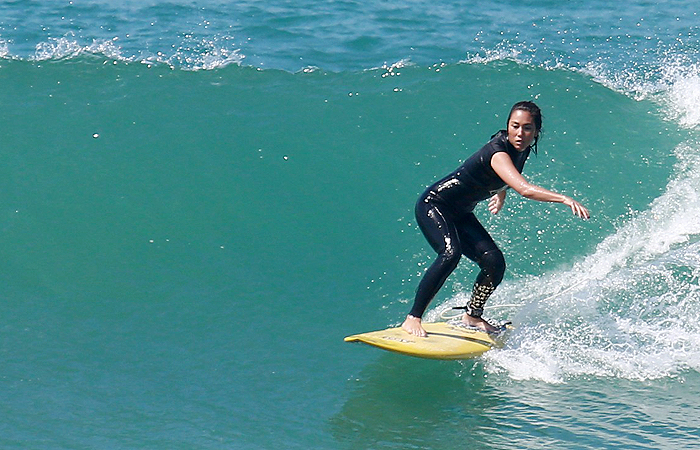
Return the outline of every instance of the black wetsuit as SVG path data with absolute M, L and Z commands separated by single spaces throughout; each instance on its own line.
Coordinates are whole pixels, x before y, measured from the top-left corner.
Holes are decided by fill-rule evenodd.
M 471 301 L 466 308 L 470 315 L 480 317 L 486 300 L 501 281 L 505 270 L 505 261 L 502 253 L 472 212 L 476 204 L 507 188 L 506 184 L 495 172 L 491 166 L 491 159 L 496 152 L 506 152 L 520 173 L 530 152 L 530 148 L 519 153 L 509 142 L 506 130 L 501 130 L 483 147 L 469 158 L 456 170 L 432 185 L 419 197 L 415 211 L 419 227 L 438 256 L 423 277 L 418 287 L 413 307 L 409 315 L 421 317 L 430 302 L 456 267 L 462 254 L 477 263 L 481 269 L 476 279 Z

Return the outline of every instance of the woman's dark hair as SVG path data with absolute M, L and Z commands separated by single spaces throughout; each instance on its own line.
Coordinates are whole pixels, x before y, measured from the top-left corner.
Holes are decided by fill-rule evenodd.
M 507 119 L 506 129 L 508 129 L 508 124 L 512 115 L 514 111 L 519 110 L 525 111 L 530 113 L 535 123 L 537 134 L 535 138 L 534 142 L 531 146 L 535 154 L 537 154 L 537 146 L 542 126 L 542 116 L 540 108 L 533 102 L 529 101 L 522 101 L 517 103 L 512 107 Z

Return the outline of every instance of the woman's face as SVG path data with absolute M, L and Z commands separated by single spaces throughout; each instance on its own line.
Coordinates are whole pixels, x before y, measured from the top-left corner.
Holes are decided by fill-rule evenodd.
M 508 140 L 515 149 L 521 152 L 527 149 L 533 142 L 537 134 L 536 126 L 532 116 L 528 111 L 520 110 L 515 110 L 511 115 L 508 122 Z

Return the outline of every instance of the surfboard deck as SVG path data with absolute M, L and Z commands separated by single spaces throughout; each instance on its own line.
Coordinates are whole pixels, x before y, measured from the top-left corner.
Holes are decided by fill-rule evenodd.
M 442 322 L 421 324 L 429 335 L 425 337 L 419 337 L 409 334 L 399 327 L 357 334 L 345 337 L 344 342 L 362 342 L 382 349 L 416 357 L 447 360 L 475 358 L 493 348 L 501 346 L 506 333 L 500 333 L 494 335 L 463 326 L 456 323 Z

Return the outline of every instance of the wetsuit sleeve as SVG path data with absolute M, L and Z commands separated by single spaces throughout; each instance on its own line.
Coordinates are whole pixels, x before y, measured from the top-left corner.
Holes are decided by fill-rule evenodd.
M 482 161 L 483 169 L 489 176 L 499 178 L 493 169 L 491 165 L 491 161 L 493 157 L 496 153 L 503 152 L 508 153 L 507 148 L 505 141 L 499 134 L 497 137 L 493 139 L 484 147 L 482 157 Z

